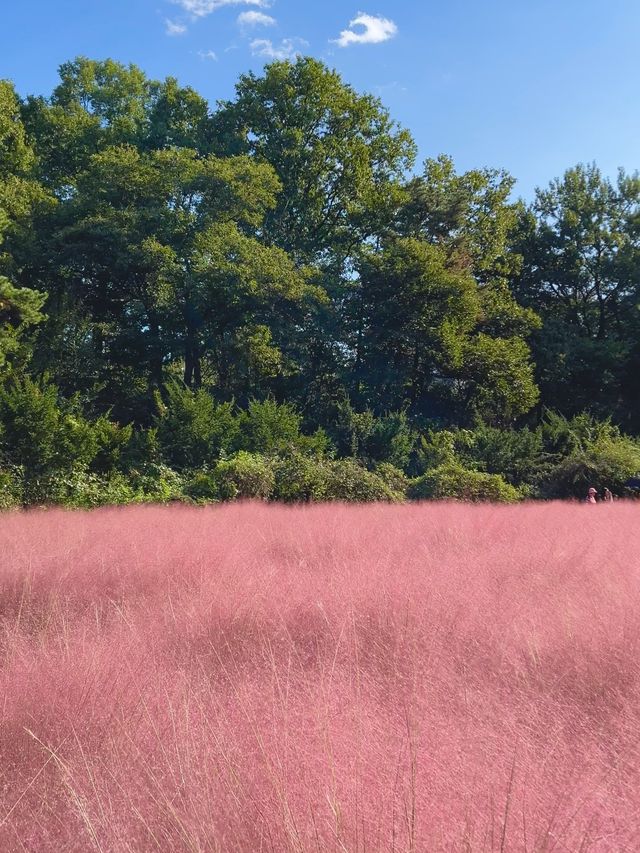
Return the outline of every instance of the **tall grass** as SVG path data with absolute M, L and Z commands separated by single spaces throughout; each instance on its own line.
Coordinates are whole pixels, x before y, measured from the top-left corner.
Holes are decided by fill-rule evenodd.
M 508 508 L 436 505 L 284 508 L 238 504 L 214 509 L 132 508 L 80 514 L 55 511 L 0 515 L 0 850 L 10 851 L 425 851 L 637 851 L 640 847 L 640 508 L 634 504 L 594 507 L 547 504 Z

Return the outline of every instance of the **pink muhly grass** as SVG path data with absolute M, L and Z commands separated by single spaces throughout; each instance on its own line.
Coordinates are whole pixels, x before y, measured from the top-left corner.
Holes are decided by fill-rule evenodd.
M 631 503 L 598 508 L 555 504 L 509 507 L 445 505 L 286 508 L 251 504 L 209 508 L 130 508 L 81 513 L 50 511 L 0 516 L 0 630 L 2 714 L 0 732 L 0 848 L 4 851 L 412 851 L 634 851 L 640 849 L 640 509 Z

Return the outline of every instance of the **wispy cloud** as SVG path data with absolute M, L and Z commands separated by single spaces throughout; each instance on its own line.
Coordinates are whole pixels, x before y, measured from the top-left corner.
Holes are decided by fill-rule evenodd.
M 403 85 L 397 81 L 394 81 L 389 83 L 378 85 L 374 87 L 376 92 L 380 95 L 384 95 L 390 93 L 396 92 L 397 93 L 405 93 L 408 91 L 407 87 Z
M 346 47 L 353 44 L 375 44 L 384 42 L 394 37 L 398 31 L 397 25 L 389 19 L 360 12 L 349 24 L 349 28 L 342 31 L 339 38 L 332 41 L 342 47 Z
M 277 22 L 275 18 L 262 12 L 252 10 L 243 12 L 237 17 L 237 22 L 240 27 L 244 29 L 252 28 L 262 26 L 274 26 Z
M 272 41 L 267 39 L 256 39 L 251 42 L 250 47 L 254 55 L 264 57 L 273 60 L 286 60 L 293 59 L 300 55 L 300 49 L 309 45 L 304 39 L 296 38 L 285 38 L 278 45 L 274 45 Z
M 262 8 L 268 8 L 270 5 L 270 0 L 172 0 L 186 12 L 195 18 L 206 17 L 218 9 L 227 6 L 235 6 L 239 5 L 252 6 Z
M 170 36 L 177 36 L 185 34 L 188 28 L 182 23 L 173 21 L 167 18 L 165 21 L 166 30 L 166 34 Z
M 197 53 L 200 58 L 204 61 L 217 61 L 218 59 L 216 53 L 212 50 L 202 51 L 204 50 L 199 50 Z

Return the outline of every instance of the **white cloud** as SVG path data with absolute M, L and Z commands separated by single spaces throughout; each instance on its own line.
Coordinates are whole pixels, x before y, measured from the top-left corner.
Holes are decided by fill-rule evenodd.
M 166 34 L 170 36 L 177 36 L 185 34 L 187 30 L 187 28 L 184 24 L 166 19 L 165 23 L 166 27 Z
M 217 61 L 218 58 L 215 52 L 212 50 L 205 51 L 202 50 L 198 51 L 198 56 L 204 61 Z
M 237 21 L 239 26 L 246 29 L 246 28 L 262 26 L 273 26 L 277 23 L 276 19 L 261 12 L 255 11 L 244 11 L 238 16 Z
M 270 4 L 270 0 L 173 0 L 173 2 L 182 7 L 184 10 L 195 18 L 204 17 L 209 15 L 218 9 L 226 6 L 241 5 L 253 6 L 261 8 L 268 8 Z
M 333 41 L 341 47 L 346 47 L 352 44 L 375 44 L 387 41 L 395 36 L 398 31 L 397 25 L 391 20 L 378 16 L 374 16 L 360 12 L 349 24 L 349 28 L 342 31 L 339 38 Z
M 280 61 L 293 59 L 300 55 L 300 48 L 308 46 L 308 42 L 299 38 L 286 38 L 281 41 L 279 45 L 274 45 L 272 41 L 267 39 L 256 39 L 251 42 L 250 47 L 254 55 Z

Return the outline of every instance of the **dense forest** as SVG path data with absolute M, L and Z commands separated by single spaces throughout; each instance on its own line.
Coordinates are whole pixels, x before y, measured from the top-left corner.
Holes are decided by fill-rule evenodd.
M 514 200 L 514 179 L 504 171 L 486 168 L 460 173 L 447 155 L 416 165 L 416 145 L 375 97 L 360 94 L 314 58 L 276 63 L 239 79 L 233 99 L 212 107 L 197 92 L 171 79 L 152 81 L 136 66 L 80 58 L 61 67 L 59 84 L 49 97 L 21 97 L 8 80 L 0 88 L 0 507 L 55 503 L 77 506 L 180 499 L 202 502 L 249 496 L 283 500 L 352 500 L 448 497 L 503 500 L 579 496 L 591 484 L 621 493 L 640 469 L 640 256 L 640 177 L 621 172 L 613 182 L 592 165 L 578 165 L 538 191 L 530 204 Z

